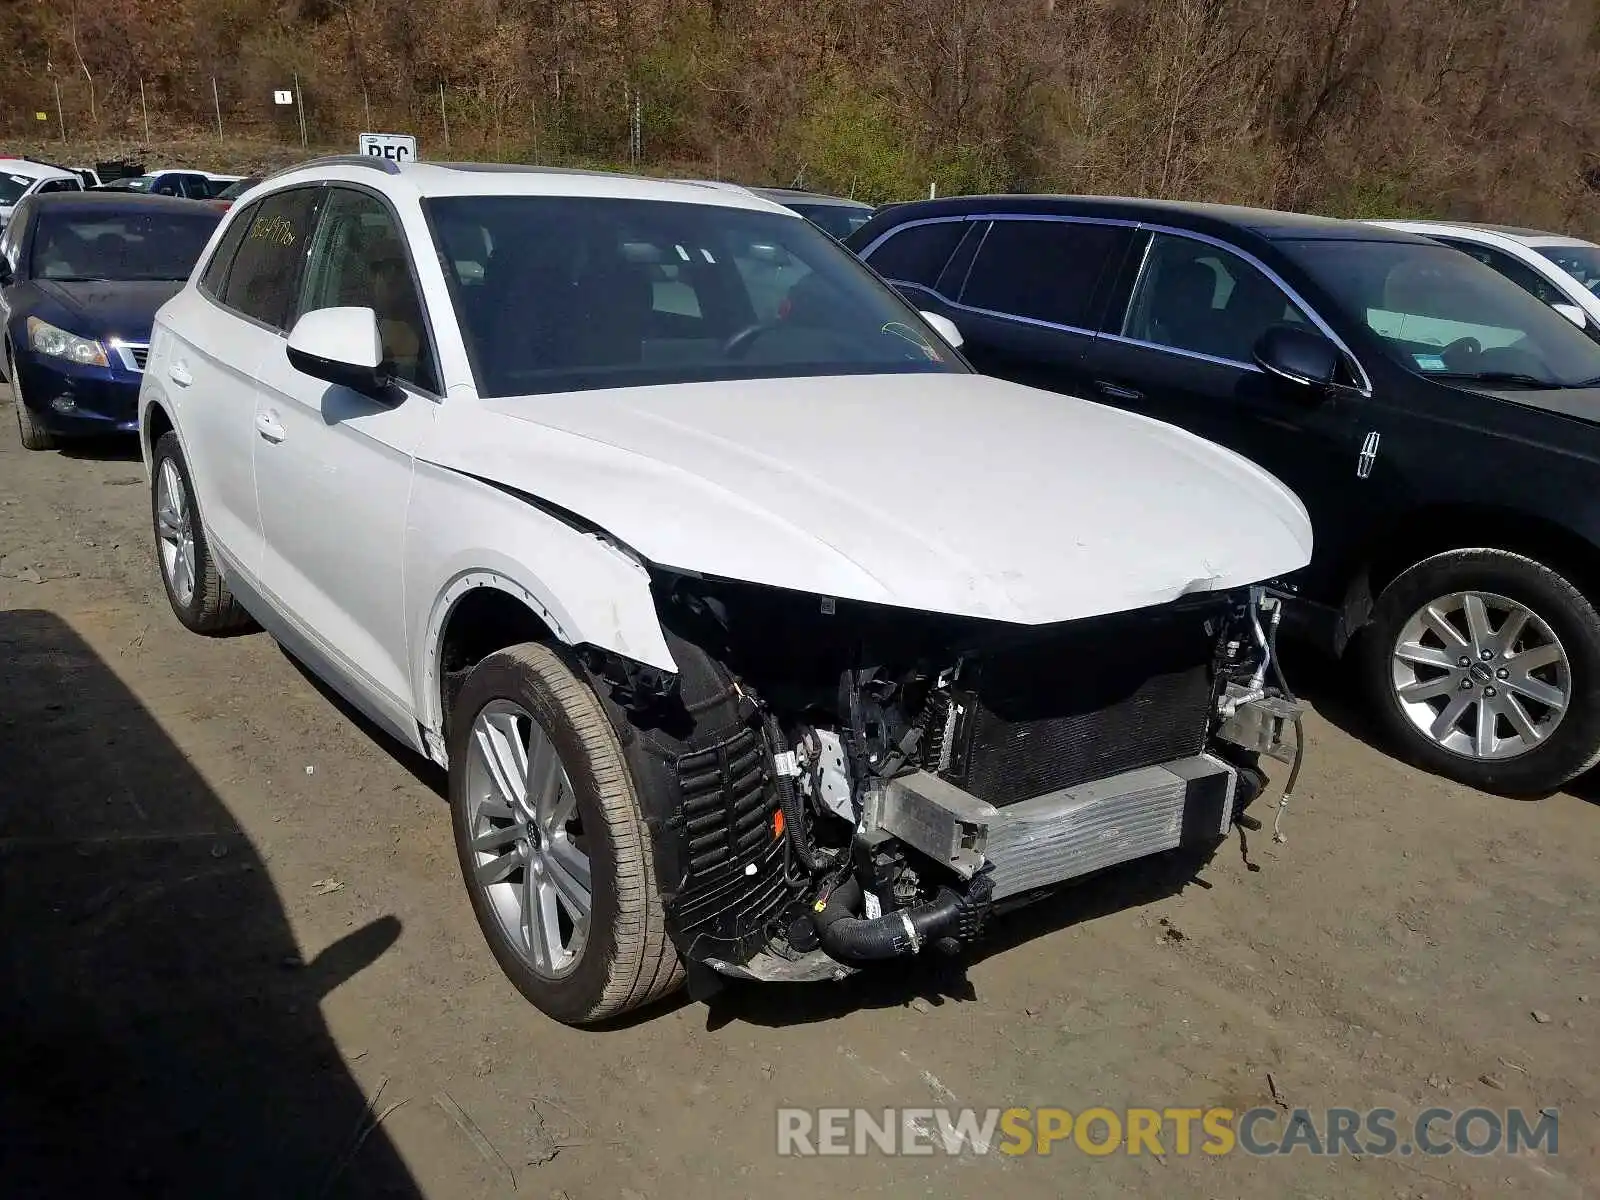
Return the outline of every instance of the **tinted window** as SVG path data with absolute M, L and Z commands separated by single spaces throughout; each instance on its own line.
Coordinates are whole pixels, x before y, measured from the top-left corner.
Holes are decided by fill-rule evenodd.
M 46 194 L 56 192 L 74 192 L 82 190 L 80 184 L 77 180 L 59 179 L 50 179 L 41 183 L 38 189 L 38 194 Z
M 256 215 L 238 248 L 222 299 L 229 307 L 278 329 L 287 329 L 297 295 L 301 272 L 306 255 L 317 193 L 311 189 L 293 189 L 264 198 L 256 208 Z
M 1569 303 L 1568 299 L 1550 282 L 1509 253 L 1500 249 L 1470 242 L 1439 238 L 1443 242 L 1467 254 L 1499 273 L 1545 304 Z
M 1311 272 L 1351 319 L 1365 324 L 1380 340 L 1386 352 L 1399 363 L 1422 374 L 1466 376 L 1521 374 L 1553 386 L 1569 386 L 1600 378 L 1600 347 L 1570 322 L 1492 270 L 1457 250 L 1438 244 L 1387 242 L 1314 241 L 1279 243 Z
M 31 244 L 30 274 L 35 278 L 63 280 L 164 281 L 188 279 L 221 214 L 197 207 L 193 212 L 153 211 L 145 208 L 120 212 L 107 206 L 62 208 L 41 206 Z
M 0 240 L 0 254 L 12 268 L 14 272 L 20 271 L 20 249 L 35 202 L 30 198 L 16 206 Z
M 259 205 L 253 205 L 238 214 L 229 225 L 205 270 L 199 285 L 208 294 L 219 299 L 225 294 L 228 273 L 238 249 L 248 230 Z
M 1588 246 L 1535 246 L 1535 251 L 1561 268 L 1592 292 L 1600 292 L 1600 247 Z
M 871 218 L 873 212 L 872 208 L 838 204 L 810 204 L 801 202 L 787 205 L 792 209 L 834 237 L 842 241 Z
M 874 269 L 886 279 L 915 283 L 932 288 L 967 227 L 964 220 L 950 220 L 921 225 L 902 226 L 878 246 L 866 259 Z
M 1281 324 L 1308 324 L 1306 317 L 1268 277 L 1245 259 L 1213 245 L 1183 237 L 1157 233 L 1149 246 L 1119 333 L 1124 337 L 1240 363 L 1252 363 L 1255 345 L 1269 328 Z
M 234 200 L 262 180 L 258 177 L 252 177 L 239 180 L 225 185 L 216 195 L 216 199 Z
M 0 172 L 0 205 L 7 206 L 14 205 L 35 182 L 35 177 L 4 172 Z
M 957 372 L 963 369 L 916 314 L 828 235 L 798 217 L 719 206 L 616 199 L 511 196 L 435 198 L 425 204 L 482 394 L 493 396 L 694 381 L 868 373 Z
M 1075 327 L 1088 327 L 1095 289 L 1113 251 L 1122 244 L 1125 233 L 1120 227 L 1072 222 L 1009 220 L 995 222 L 979 249 L 960 299 L 967 306 Z
M 436 394 L 438 390 L 427 327 L 402 234 L 388 208 L 370 194 L 336 187 L 327 195 L 308 264 L 299 312 L 332 307 L 367 307 L 377 314 L 384 355 L 398 378 Z

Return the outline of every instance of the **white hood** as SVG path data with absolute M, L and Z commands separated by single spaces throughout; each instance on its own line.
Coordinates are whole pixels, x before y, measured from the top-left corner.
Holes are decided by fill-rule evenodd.
M 975 375 L 912 374 L 725 382 L 448 403 L 423 458 L 530 494 L 592 522 L 658 565 L 834 597 L 1037 625 L 1127 610 L 1280 576 L 1308 563 L 1313 539 L 1305 508 L 1281 482 L 1237 455 L 1173 427 L 1104 406 Z

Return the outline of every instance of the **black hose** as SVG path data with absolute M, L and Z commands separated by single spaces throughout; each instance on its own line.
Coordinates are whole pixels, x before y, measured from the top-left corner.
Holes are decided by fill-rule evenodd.
M 809 842 L 803 805 L 790 776 L 780 773 L 775 775 L 775 782 L 779 792 L 780 808 L 784 818 L 785 832 L 790 846 L 801 865 L 808 872 L 817 872 L 824 864 L 815 854 Z M 789 747 L 778 723 L 771 715 L 766 715 L 765 725 L 772 755 L 776 758 L 786 753 Z
M 864 898 L 860 882 L 852 876 L 830 892 L 822 912 L 813 916 L 822 949 L 831 957 L 842 962 L 882 960 L 916 953 L 930 940 L 953 934 L 960 924 L 963 910 L 962 899 L 950 888 L 942 888 L 936 899 L 913 908 L 896 910 L 873 919 L 863 919 L 853 914 Z

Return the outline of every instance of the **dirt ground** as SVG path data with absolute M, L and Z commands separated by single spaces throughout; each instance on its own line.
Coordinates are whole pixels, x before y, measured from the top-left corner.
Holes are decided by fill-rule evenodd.
M 8 1197 L 173 1196 L 623 1197 L 1006 1196 L 1344 1197 L 1581 1196 L 1600 1190 L 1600 805 L 1580 794 L 1510 803 L 1421 775 L 1378 754 L 1330 668 L 1289 661 L 1316 703 L 1303 784 L 1283 844 L 1230 841 L 1210 859 L 1136 865 L 1000 922 L 982 955 L 959 970 L 898 970 L 837 985 L 729 990 L 708 1005 L 680 1000 L 606 1032 L 573 1032 L 542 1018 L 502 978 L 479 936 L 455 870 L 441 780 L 332 702 L 263 634 L 210 642 L 184 633 L 166 608 L 150 550 L 147 489 L 131 446 L 32 455 L 20 449 L 10 412 L 0 409 L 0 1192 Z M 1089 1157 L 1067 1146 L 1047 1157 L 783 1158 L 775 1153 L 778 1106 L 1272 1106 L 1276 1099 L 1313 1108 L 1391 1106 L 1406 1120 L 1428 1106 L 1559 1109 L 1559 1154 L 1485 1157 Z

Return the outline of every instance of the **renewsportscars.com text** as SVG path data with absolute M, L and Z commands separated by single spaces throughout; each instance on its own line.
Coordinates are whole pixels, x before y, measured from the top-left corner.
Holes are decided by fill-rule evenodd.
M 1306 1154 L 1313 1156 L 1440 1156 L 1458 1153 L 1475 1156 L 1537 1152 L 1555 1156 L 1559 1151 L 1559 1119 L 1556 1110 L 1427 1108 L 1409 1117 L 1389 1108 L 1280 1109 L 1266 1106 L 1238 1112 L 1227 1108 L 1089 1108 L 1076 1112 L 1056 1107 L 991 1109 L 911 1107 L 875 1108 L 781 1108 L 777 1114 L 777 1152 L 785 1156 L 1038 1154 L 1222 1156 L 1239 1153 L 1260 1157 Z

